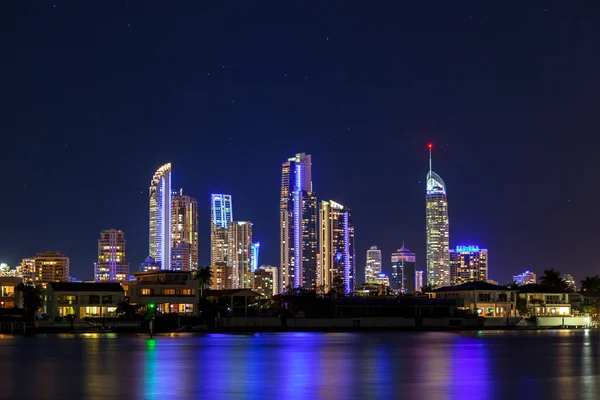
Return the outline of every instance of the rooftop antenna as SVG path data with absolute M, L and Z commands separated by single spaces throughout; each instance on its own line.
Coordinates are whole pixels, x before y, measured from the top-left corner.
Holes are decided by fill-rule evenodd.
M 433 147 L 432 143 L 430 143 L 428 144 L 429 154 L 429 169 L 430 175 L 431 177 L 432 167 L 432 147 Z

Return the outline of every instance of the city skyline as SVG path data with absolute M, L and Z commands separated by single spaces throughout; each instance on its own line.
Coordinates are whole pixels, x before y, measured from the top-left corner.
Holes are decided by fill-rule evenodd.
M 375 242 L 384 254 L 383 272 L 390 274 L 389 256 L 403 240 L 417 256 L 417 269 L 425 270 L 425 238 L 423 194 L 427 142 L 435 144 L 435 166 L 449 188 L 450 245 L 481 242 L 493 253 L 490 277 L 503 283 L 527 269 L 540 273 L 546 268 L 568 269 L 577 281 L 598 271 L 593 251 L 600 214 L 585 212 L 588 200 L 600 190 L 592 185 L 600 160 L 583 155 L 582 143 L 594 148 L 600 124 L 592 108 L 600 88 L 595 71 L 597 53 L 594 38 L 598 36 L 586 17 L 578 30 L 568 23 L 589 15 L 581 5 L 560 6 L 525 3 L 517 14 L 507 3 L 491 8 L 478 3 L 440 3 L 438 13 L 430 19 L 430 6 L 424 3 L 387 3 L 379 7 L 339 7 L 323 2 L 316 8 L 281 2 L 259 12 L 250 3 L 205 5 L 202 1 L 167 6 L 152 2 L 115 5 L 109 2 L 12 4 L 7 11 L 22 28 L 5 33 L 10 63 L 3 64 L 4 94 L 0 109 L 7 196 L 1 199 L 0 261 L 15 266 L 38 251 L 55 250 L 70 256 L 72 275 L 91 280 L 96 259 L 98 232 L 111 227 L 125 231 L 132 270 L 148 256 L 148 182 L 162 162 L 174 163 L 173 182 L 199 201 L 199 264 L 210 264 L 209 216 L 205 204 L 211 193 L 229 193 L 236 198 L 235 213 L 255 223 L 253 235 L 261 244 L 261 264 L 279 265 L 279 216 L 277 212 L 281 162 L 300 151 L 312 154 L 314 188 L 320 198 L 333 199 L 351 207 L 356 231 L 357 275 L 362 282 L 365 251 Z M 556 243 L 573 250 L 570 255 L 549 255 L 548 243 Z M 560 192 L 539 198 L 559 181 Z M 364 20 L 368 29 L 352 29 Z M 174 24 L 176 14 L 188 16 Z M 32 226 L 23 241 L 24 226 Z

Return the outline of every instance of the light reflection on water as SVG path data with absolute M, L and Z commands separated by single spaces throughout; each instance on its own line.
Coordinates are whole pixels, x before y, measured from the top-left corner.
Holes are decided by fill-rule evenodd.
M 150 339 L 145 335 L 86 334 L 47 335 L 30 338 L 1 335 L 0 340 L 0 372 L 2 379 L 0 398 L 84 399 L 89 398 L 175 399 L 202 398 L 218 400 L 233 399 L 391 399 L 503 399 L 508 398 L 595 399 L 599 389 L 598 366 L 600 331 L 493 332 L 484 331 L 468 333 L 433 332 L 419 333 L 293 333 L 236 335 L 210 334 L 203 335 L 173 334 Z

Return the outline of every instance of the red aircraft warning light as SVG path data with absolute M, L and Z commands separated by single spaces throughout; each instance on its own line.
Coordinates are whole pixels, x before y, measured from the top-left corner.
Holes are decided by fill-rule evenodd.
M 432 149 L 433 146 L 432 143 L 429 143 L 428 146 L 429 149 Z

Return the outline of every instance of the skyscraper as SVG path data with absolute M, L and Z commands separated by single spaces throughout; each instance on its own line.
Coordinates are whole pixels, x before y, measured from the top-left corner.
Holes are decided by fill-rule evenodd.
M 317 255 L 316 256 L 318 214 L 316 196 L 312 191 L 312 167 L 311 156 L 304 153 L 299 153 L 282 164 L 282 175 L 280 199 L 280 291 L 284 291 L 288 286 L 295 287 L 303 286 L 306 281 L 311 287 L 313 276 L 312 270 L 316 271 Z M 308 275 L 306 279 L 302 276 L 305 269 Z
M 170 269 L 171 253 L 171 221 L 172 217 L 171 212 L 171 164 L 167 163 L 159 168 L 153 177 L 150 187 L 150 206 L 149 255 L 161 265 L 161 269 L 166 270 Z
M 427 175 L 426 198 L 426 241 L 427 263 L 426 268 L 428 285 L 435 287 L 450 286 L 449 255 L 449 230 L 448 207 L 446 191 L 446 187 L 443 181 L 439 175 L 432 171 L 431 153 L 432 145 L 429 143 L 429 163 L 430 169 Z
M 367 250 L 366 257 L 365 280 L 366 283 L 373 283 L 382 271 L 382 255 L 381 250 L 378 249 L 377 246 L 371 246 L 369 250 Z
M 224 290 L 233 288 L 233 274 L 232 267 L 223 262 L 218 263 L 210 266 L 212 273 L 212 279 L 210 288 L 213 290 Z
M 335 278 L 343 280 L 345 293 L 350 293 L 354 291 L 355 285 L 355 261 L 354 238 L 354 228 L 352 223 L 350 210 L 337 202 L 331 201 L 322 201 L 320 213 L 321 228 L 319 252 L 320 256 L 320 269 L 318 286 L 323 286 L 326 293 L 334 287 Z
M 21 263 L 16 269 L 16 275 L 22 277 L 24 283 L 30 282 L 34 282 L 36 273 L 35 272 L 35 258 L 24 258 Z
M 416 259 L 415 254 L 403 246 L 402 248 L 393 253 L 391 257 L 392 265 L 392 269 L 391 286 L 392 290 L 404 293 L 415 293 L 416 263 Z
M 484 281 L 488 280 L 488 249 L 481 249 L 477 246 L 470 245 L 468 246 L 459 246 L 454 249 L 450 250 L 450 273 L 451 285 L 458 285 L 469 282 Z
M 255 242 L 257 243 L 252 243 L 251 250 L 251 271 L 254 272 L 258 269 L 259 254 L 260 244 L 259 242 Z
M 232 203 L 232 196 L 225 194 L 211 194 L 211 265 L 216 265 L 216 263 L 225 262 L 227 263 L 228 253 L 229 234 L 227 229 L 233 220 Z
M 272 289 L 272 293 L 269 294 L 265 293 L 269 296 L 273 296 L 278 294 L 279 292 L 279 268 L 272 266 L 267 265 L 263 265 L 257 270 L 264 270 L 271 273 L 272 279 L 272 283 L 273 287 Z M 256 288 L 257 283 L 256 278 L 254 284 Z
M 94 280 L 98 282 L 104 281 L 113 282 L 115 281 L 124 282 L 128 281 L 129 275 L 129 265 L 126 260 L 126 242 L 123 231 L 114 229 L 101 231 L 98 243 L 98 257 L 97 261 L 94 265 Z
M 275 282 L 274 275 L 277 272 L 270 269 L 258 268 L 254 273 L 254 284 L 253 289 L 257 292 L 269 297 L 273 296 L 275 291 Z
M 233 288 L 252 288 L 251 257 L 252 233 L 252 223 L 248 221 L 232 221 L 229 225 L 228 229 L 229 233 L 228 245 L 229 251 L 229 255 L 227 265 L 231 266 L 233 275 L 233 280 L 232 284 Z
M 415 271 L 415 293 L 420 292 L 423 286 L 423 271 L 421 270 L 417 270 L 419 271 Z
M 172 201 L 172 247 L 171 270 L 194 271 L 198 269 L 198 205 L 196 199 L 183 194 L 182 188 L 180 191 L 173 194 Z
M 34 258 L 34 265 L 35 270 L 34 283 L 63 282 L 69 282 L 70 274 L 69 258 L 57 252 L 48 251 L 48 252 L 36 254 Z

